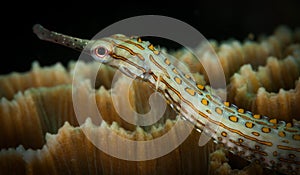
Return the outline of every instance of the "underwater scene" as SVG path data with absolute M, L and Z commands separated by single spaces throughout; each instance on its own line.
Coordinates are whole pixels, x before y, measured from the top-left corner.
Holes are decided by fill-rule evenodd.
M 102 20 L 97 15 L 105 16 L 108 11 L 92 12 L 75 19 L 60 8 L 54 15 L 52 9 L 39 9 L 33 15 L 23 13 L 22 23 L 6 22 L 13 27 L 7 32 L 16 34 L 4 36 L 3 40 L 7 45 L 2 56 L 7 60 L 1 64 L 0 87 L 0 175 L 78 174 L 105 175 L 125 174 L 158 175 L 162 174 L 233 175 L 300 175 L 300 18 L 297 3 L 287 1 L 285 5 L 264 3 L 258 9 L 256 5 L 249 5 L 247 14 L 240 10 L 236 10 L 237 6 L 222 3 L 216 8 L 222 13 L 223 6 L 227 8 L 226 13 L 210 14 L 208 9 L 194 8 L 183 10 L 179 15 L 177 10 L 139 9 L 134 12 L 123 11 L 125 16 L 114 14 Z M 208 2 L 204 5 L 212 5 Z

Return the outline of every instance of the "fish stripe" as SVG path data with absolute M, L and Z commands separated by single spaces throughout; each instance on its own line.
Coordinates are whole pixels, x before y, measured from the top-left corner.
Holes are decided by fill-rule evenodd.
M 151 54 L 149 56 L 150 61 L 156 65 L 161 71 L 163 71 L 164 74 L 169 78 L 170 78 L 170 76 L 166 70 L 166 69 L 161 66 L 158 62 L 157 63 Z
M 142 68 L 144 67 L 139 66 L 126 58 L 122 56 L 114 54 L 115 53 L 110 53 L 110 56 L 115 59 L 124 61 L 125 62 L 137 68 L 143 72 L 144 73 L 146 73 L 146 69 Z
M 132 44 L 133 45 L 141 50 L 142 50 L 146 49 L 141 45 L 134 42 L 130 40 L 126 40 L 123 42 L 129 43 L 127 44 Z

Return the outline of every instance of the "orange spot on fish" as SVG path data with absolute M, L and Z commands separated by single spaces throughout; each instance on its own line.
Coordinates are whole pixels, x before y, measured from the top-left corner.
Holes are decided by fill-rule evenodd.
M 261 135 L 257 132 L 253 132 L 251 133 L 255 136 L 259 136 Z
M 238 110 L 239 113 L 244 113 L 244 109 L 241 108 L 239 109 Z
M 169 66 L 171 63 L 169 59 L 167 58 L 166 57 L 164 61 L 165 63 L 166 64 Z
M 292 127 L 292 123 L 287 123 L 286 126 L 288 128 Z
M 258 114 L 256 114 L 252 116 L 256 119 L 261 119 L 261 116 Z
M 278 134 L 280 137 L 285 137 L 286 136 L 285 132 L 281 131 L 279 131 Z
M 224 105 L 227 107 L 231 106 L 230 105 L 230 103 L 228 102 L 224 102 Z
M 223 131 L 222 133 L 221 131 L 221 135 L 224 137 L 227 137 L 227 133 Z
M 197 84 L 197 86 L 200 90 L 204 90 L 204 86 L 199 84 Z
M 148 44 L 148 48 L 152 51 L 156 50 L 155 49 L 153 45 L 154 44 L 150 44 L 149 46 Z
M 195 96 L 195 91 L 194 90 L 189 88 L 185 88 L 185 91 L 188 92 L 191 96 Z
M 215 110 L 218 114 L 222 115 L 223 114 L 223 110 L 218 107 L 216 107 Z
M 203 98 L 201 101 L 202 104 L 206 106 L 208 105 L 208 101 L 207 100 Z
M 238 122 L 238 117 L 231 115 L 233 116 L 229 116 L 229 120 L 233 122 Z
M 179 74 L 177 70 L 175 69 L 177 68 L 173 68 L 172 71 L 176 74 L 178 75 Z
M 271 129 L 266 127 L 263 127 L 261 128 L 262 132 L 267 133 L 271 132 Z
M 174 79 L 177 84 L 182 84 L 182 80 L 180 78 L 176 77 Z
M 293 139 L 299 141 L 300 139 L 300 135 L 298 134 L 294 134 L 293 137 Z
M 253 128 L 254 126 L 255 125 L 251 122 L 246 122 L 245 125 L 247 128 Z
M 275 119 L 270 119 L 269 122 L 275 124 L 279 123 L 278 122 L 277 119 L 273 118 Z

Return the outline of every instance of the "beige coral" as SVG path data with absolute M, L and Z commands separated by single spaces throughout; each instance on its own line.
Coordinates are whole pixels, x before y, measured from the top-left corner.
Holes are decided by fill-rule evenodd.
M 110 135 L 114 132 L 125 139 L 144 141 L 161 137 L 173 127 L 175 122 L 184 122 L 176 118 L 176 113 L 168 106 L 163 118 L 157 123 L 149 127 L 137 127 L 127 122 L 118 115 L 112 104 L 111 93 L 112 88 L 111 83 L 115 70 L 104 66 L 98 73 L 94 88 L 90 80 L 94 70 L 98 70 L 98 64 L 78 62 L 80 77 L 76 77 L 81 81 L 80 95 L 84 98 L 94 98 L 104 121 L 100 121 L 96 118 L 84 116 L 82 124 L 76 117 L 73 107 L 72 94 L 72 79 L 75 73 L 75 63 L 70 63 L 66 70 L 61 64 L 50 67 L 40 67 L 37 63 L 33 64 L 32 70 L 26 73 L 13 73 L 9 75 L 0 76 L 0 120 L 2 124 L 0 130 L 0 174 L 125 174 L 208 174 L 269 174 L 273 173 L 255 164 L 250 164 L 225 151 L 220 146 L 217 150 L 211 141 L 204 147 L 198 147 L 199 134 L 194 130 L 182 144 L 167 155 L 151 160 L 137 162 L 122 160 L 109 155 L 100 150 L 87 139 L 86 135 L 111 142 L 113 147 L 120 150 L 126 150 L 123 143 L 118 142 Z M 236 41 L 229 41 L 219 44 L 215 42 L 211 43 L 220 59 L 226 78 L 229 101 L 254 112 L 288 121 L 299 118 L 297 106 L 300 102 L 299 89 L 300 85 L 299 76 L 300 70 L 299 65 L 300 49 L 298 44 L 300 40 L 300 31 L 292 31 L 282 26 L 271 36 L 261 38 L 257 41 L 247 41 L 243 43 Z M 146 83 L 135 81 L 130 88 L 130 103 L 135 110 L 140 113 L 145 113 L 151 110 L 147 100 L 153 92 Z M 196 80 L 201 83 L 210 83 L 202 66 L 194 63 L 195 58 L 183 49 L 172 54 L 188 65 Z M 201 45 L 195 52 L 201 55 L 205 46 Z M 205 61 L 208 66 L 213 64 L 208 55 Z M 82 103 L 80 107 L 89 110 L 89 104 Z M 178 138 L 179 133 L 172 136 L 173 141 Z M 117 83 L 121 86 L 124 80 L 120 78 Z M 122 91 L 121 87 L 117 91 Z M 268 108 L 262 107 L 268 105 Z
M 136 128 L 120 120 L 113 108 L 108 106 L 113 106 L 108 90 L 102 87 L 96 92 L 96 99 L 100 110 L 106 122 L 102 122 L 100 126 L 92 124 L 91 119 L 87 119 L 85 123 L 79 127 L 73 110 L 71 94 L 71 85 L 56 85 L 53 87 L 44 88 L 44 87 L 30 89 L 18 94 L 10 102 L 2 98 L 1 105 L 1 119 L 8 130 L 2 129 L 3 138 L 10 138 L 1 141 L 1 148 L 8 148 L 2 150 L 0 156 L 1 163 L 8 159 L 10 160 L 0 165 L 0 170 L 1 174 L 8 174 L 12 172 L 11 166 L 19 161 L 21 174 L 42 174 L 46 173 L 55 174 L 84 174 L 87 172 L 94 174 L 121 174 L 126 173 L 130 174 L 135 173 L 147 174 L 172 172 L 172 174 L 176 174 L 198 172 L 206 172 L 208 165 L 202 162 L 207 162 L 208 150 L 209 147 L 200 147 L 196 146 L 200 134 L 194 131 L 183 144 L 167 155 L 157 159 L 139 162 L 132 162 L 115 158 L 106 154 L 91 143 L 85 134 L 113 143 L 110 147 L 115 147 L 116 150 L 123 149 L 125 144 L 119 143 L 110 136 L 112 131 L 127 139 L 136 140 L 150 140 L 159 137 L 168 131 L 174 124 L 174 122 L 184 122 L 180 121 L 167 119 L 160 124 L 152 127 L 150 131 L 145 131 L 141 128 Z M 80 94 L 85 95 L 89 92 L 88 88 L 82 88 Z M 175 114 L 170 108 L 166 114 L 171 116 Z M 142 88 L 142 84 L 135 84 L 133 88 Z M 92 65 L 84 65 L 86 70 L 90 70 Z M 92 88 L 86 80 L 84 86 Z M 137 106 L 140 102 L 132 102 Z M 186 155 L 180 155 L 182 151 Z M 16 127 L 15 131 L 10 129 Z M 191 155 L 198 155 L 191 158 Z M 16 149 L 9 148 L 14 146 Z M 136 97 L 140 95 L 134 94 Z M 59 132 L 55 134 L 59 128 Z M 140 151 L 144 151 L 142 147 Z M 24 123 L 24 120 L 29 122 Z
M 297 106 L 300 101 L 300 93 L 299 89 L 300 85 L 300 81 L 297 81 L 300 74 L 300 57 L 288 57 L 283 60 L 278 60 L 270 56 L 265 67 L 259 67 L 257 72 L 252 69 L 251 65 L 246 65 L 242 66 L 239 73 L 235 74 L 232 78 L 228 89 L 229 101 L 235 104 L 251 111 L 254 113 L 273 117 L 281 120 L 292 121 L 292 119 L 299 119 L 299 110 Z M 268 108 L 264 107 L 268 105 Z

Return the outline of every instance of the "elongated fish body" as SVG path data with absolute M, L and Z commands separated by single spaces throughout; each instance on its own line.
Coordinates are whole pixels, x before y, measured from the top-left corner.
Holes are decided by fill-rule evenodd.
M 155 48 L 152 44 L 137 37 L 128 37 L 119 34 L 97 40 L 85 40 L 68 36 L 54 32 L 48 30 L 39 25 L 35 25 L 33 29 L 40 39 L 57 43 L 86 53 L 92 56 L 95 60 L 119 69 L 123 73 L 131 78 L 138 79 L 148 82 L 151 87 L 159 92 L 163 95 L 170 106 L 185 119 L 193 123 L 198 130 L 212 137 L 215 142 L 223 144 L 228 150 L 241 157 L 247 160 L 259 163 L 264 167 L 272 169 L 287 174 L 299 174 L 300 168 L 300 128 L 288 123 L 249 112 L 237 107 L 229 102 L 223 102 L 219 98 L 212 94 L 209 86 L 204 86 L 194 81 L 192 77 L 176 67 L 172 63 L 169 55 Z

